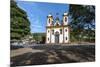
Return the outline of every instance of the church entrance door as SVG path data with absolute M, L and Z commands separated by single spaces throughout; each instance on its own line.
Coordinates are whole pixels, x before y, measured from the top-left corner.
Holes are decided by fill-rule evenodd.
M 56 32 L 55 35 L 55 43 L 59 43 L 59 32 Z

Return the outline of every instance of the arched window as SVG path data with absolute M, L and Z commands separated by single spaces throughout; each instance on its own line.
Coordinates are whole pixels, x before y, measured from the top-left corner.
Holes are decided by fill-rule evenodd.
M 67 17 L 65 17 L 65 22 L 67 22 Z

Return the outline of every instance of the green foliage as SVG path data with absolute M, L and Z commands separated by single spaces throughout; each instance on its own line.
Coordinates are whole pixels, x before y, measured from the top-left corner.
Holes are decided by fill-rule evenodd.
M 69 10 L 69 15 L 71 18 L 70 27 L 71 25 L 71 40 L 74 41 L 95 41 L 95 6 L 89 5 L 72 5 L 71 3 Z
M 11 0 L 11 4 L 10 8 L 11 6 L 10 10 L 11 14 L 10 12 L 11 17 L 10 21 L 11 19 L 11 40 L 15 39 L 18 40 L 19 40 L 29 34 L 30 34 L 30 23 L 27 17 L 27 15 L 25 11 L 19 8 L 14 0 Z
M 37 42 L 41 42 L 45 43 L 45 37 L 46 39 L 45 35 L 46 37 L 46 33 L 33 33 L 33 39 L 37 40 L 35 41 Z

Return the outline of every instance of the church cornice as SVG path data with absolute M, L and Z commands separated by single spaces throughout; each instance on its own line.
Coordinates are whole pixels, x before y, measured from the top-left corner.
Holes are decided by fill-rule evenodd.
M 64 25 L 62 26 L 46 26 L 46 28 L 58 28 L 65 27 L 69 27 L 69 25 Z

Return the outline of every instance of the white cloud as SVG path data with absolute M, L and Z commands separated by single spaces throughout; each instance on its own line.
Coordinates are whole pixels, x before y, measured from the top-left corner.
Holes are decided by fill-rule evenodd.
M 40 20 L 37 20 L 31 23 L 31 28 L 42 29 L 43 27 L 39 21 Z

